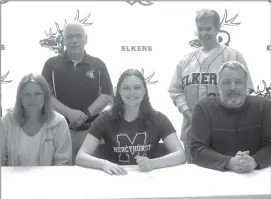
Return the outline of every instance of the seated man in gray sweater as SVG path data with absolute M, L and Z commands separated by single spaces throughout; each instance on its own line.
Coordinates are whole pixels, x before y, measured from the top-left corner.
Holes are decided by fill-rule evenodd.
M 220 69 L 218 74 L 219 94 L 216 98 L 208 98 L 200 101 L 194 108 L 192 117 L 191 138 L 191 151 L 194 164 L 204 167 L 217 170 L 224 171 L 228 170 L 239 173 L 249 172 L 255 169 L 262 169 L 271 166 L 271 102 L 265 98 L 257 96 L 248 96 L 246 93 L 248 72 L 241 63 L 235 61 L 231 61 L 223 64 Z

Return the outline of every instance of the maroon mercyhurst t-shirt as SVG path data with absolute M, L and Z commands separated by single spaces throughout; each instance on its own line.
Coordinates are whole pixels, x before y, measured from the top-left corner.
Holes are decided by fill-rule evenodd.
M 91 126 L 89 133 L 96 137 L 98 140 L 104 139 L 106 147 L 106 159 L 112 162 L 122 165 L 135 165 L 136 163 L 135 157 L 138 155 L 143 156 L 152 157 L 160 140 L 166 138 L 170 134 L 176 132 L 172 124 L 166 116 L 158 111 L 154 111 L 151 118 L 150 117 L 147 121 L 140 117 L 133 121 L 128 122 L 122 118 L 120 119 L 115 119 L 111 112 L 105 112 L 101 114 L 94 122 Z

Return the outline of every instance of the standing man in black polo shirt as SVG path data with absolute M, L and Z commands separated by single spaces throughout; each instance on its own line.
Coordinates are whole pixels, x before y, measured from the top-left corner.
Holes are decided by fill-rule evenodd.
M 88 55 L 85 51 L 85 46 L 87 42 L 87 36 L 85 31 L 83 25 L 78 22 L 71 22 L 65 26 L 63 34 L 64 44 L 66 48 L 64 54 L 52 57 L 47 60 L 42 71 L 42 74 L 50 85 L 52 89 L 54 98 L 53 99 L 53 106 L 55 110 L 65 116 L 69 123 L 73 144 L 73 164 L 76 155 L 84 140 L 87 134 L 87 131 L 91 123 L 106 106 L 112 101 L 113 89 L 112 83 L 105 64 L 99 59 Z

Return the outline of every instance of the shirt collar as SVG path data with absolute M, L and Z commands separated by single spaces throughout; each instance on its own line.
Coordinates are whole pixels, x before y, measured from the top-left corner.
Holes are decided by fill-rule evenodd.
M 68 54 L 67 56 L 67 52 L 66 49 L 63 55 L 63 60 L 65 64 L 72 63 L 73 63 L 73 61 L 69 59 Z M 86 51 L 84 51 L 84 55 L 83 60 L 79 63 L 88 63 L 87 60 L 87 56 Z

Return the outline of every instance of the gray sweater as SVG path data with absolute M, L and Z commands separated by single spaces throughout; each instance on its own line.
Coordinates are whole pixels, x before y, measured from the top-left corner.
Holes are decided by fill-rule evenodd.
M 239 108 L 231 109 L 226 107 L 221 104 L 219 97 L 215 98 L 208 98 L 201 101 L 196 105 L 194 111 L 193 110 L 191 133 L 191 150 L 194 163 L 200 166 L 208 168 L 222 171 L 226 170 L 225 167 L 231 157 L 235 156 L 238 151 L 250 151 L 249 155 L 253 157 L 258 164 L 257 169 L 265 168 L 271 165 L 271 102 L 263 97 L 253 96 L 247 96 L 245 103 Z

